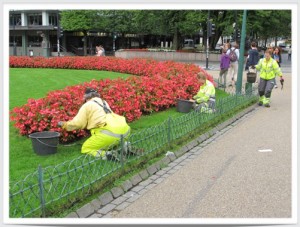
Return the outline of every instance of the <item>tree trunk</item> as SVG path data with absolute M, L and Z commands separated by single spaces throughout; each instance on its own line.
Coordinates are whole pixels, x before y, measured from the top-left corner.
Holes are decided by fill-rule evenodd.
M 87 33 L 85 30 L 84 35 L 84 39 L 83 37 L 84 41 L 82 42 L 84 42 L 83 49 L 83 55 L 86 56 L 87 56 Z
M 176 25 L 175 27 L 173 38 L 173 42 L 172 47 L 173 50 L 178 50 L 180 47 L 181 42 L 180 39 L 181 41 L 181 36 L 179 32 L 178 33 L 178 29 Z

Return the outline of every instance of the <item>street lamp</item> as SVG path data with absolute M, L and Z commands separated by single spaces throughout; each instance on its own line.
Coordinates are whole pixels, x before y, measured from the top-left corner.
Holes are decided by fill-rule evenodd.
M 57 56 L 60 57 L 60 44 L 61 30 L 59 20 L 59 11 L 57 11 Z
M 113 51 L 115 54 L 115 41 L 117 38 L 117 33 L 113 32 Z

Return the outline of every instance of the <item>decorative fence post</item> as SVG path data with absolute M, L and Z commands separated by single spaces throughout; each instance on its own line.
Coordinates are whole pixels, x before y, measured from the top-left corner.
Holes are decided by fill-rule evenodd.
M 39 165 L 38 168 L 38 177 L 39 185 L 40 197 L 40 201 L 42 213 L 42 217 L 45 217 L 45 200 L 44 195 L 43 180 L 43 171 L 41 165 Z
M 123 155 L 124 149 L 124 137 L 125 136 L 121 135 L 120 142 L 120 147 L 121 145 L 120 151 L 121 149 L 120 156 L 120 160 L 122 168 L 124 168 L 124 156 L 123 158 L 124 153 Z
M 167 132 L 168 144 L 170 148 L 171 140 L 171 120 L 172 120 L 170 116 L 169 116 L 168 121 Z

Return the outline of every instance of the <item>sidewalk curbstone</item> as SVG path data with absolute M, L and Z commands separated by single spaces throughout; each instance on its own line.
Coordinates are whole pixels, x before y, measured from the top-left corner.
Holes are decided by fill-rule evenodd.
M 121 186 L 123 188 L 124 192 L 130 191 L 128 190 L 131 189 L 133 186 L 131 182 L 132 181 L 126 180 L 126 182 L 125 180 Z
M 144 186 L 140 185 L 136 186 L 135 187 L 131 189 L 131 191 L 136 193 L 140 191 L 145 188 Z
M 158 170 L 155 164 L 152 165 L 147 168 L 147 170 L 150 176 L 157 172 Z
M 115 187 L 111 189 L 111 192 L 114 198 L 116 198 L 124 194 L 124 192 L 122 188 L 120 187 Z
M 177 158 L 181 156 L 187 152 L 188 151 L 187 147 L 182 147 L 184 148 L 181 148 L 173 153 L 175 154 Z
M 77 210 L 77 215 L 78 213 L 79 218 L 85 218 L 89 216 L 90 216 L 95 213 L 95 210 L 93 206 L 89 203 L 85 205 L 84 206 Z
M 172 161 L 166 156 L 161 160 L 161 162 L 162 164 L 167 165 Z
M 124 201 L 128 199 L 128 198 L 124 196 L 121 196 L 117 198 L 111 202 L 112 204 L 119 205 L 124 202 Z
M 159 175 L 153 174 L 155 175 L 153 175 L 150 177 L 148 178 L 151 179 L 153 181 L 154 181 L 159 178 Z
M 152 183 L 154 181 L 149 178 L 147 180 L 143 181 L 140 183 L 139 182 L 139 186 L 143 186 L 144 187 Z
M 79 218 L 78 214 L 76 212 L 72 212 L 65 217 L 66 218 Z
M 135 186 L 143 180 L 139 174 L 137 174 L 133 176 L 130 180 L 133 186 Z
M 97 211 L 97 213 L 99 213 L 103 215 L 106 215 L 107 214 L 115 208 L 117 206 L 115 204 L 111 204 L 111 203 L 107 205 Z
M 115 210 L 119 211 L 123 210 L 131 204 L 131 203 L 124 201 L 126 202 L 124 202 L 115 208 Z
M 102 205 L 105 205 L 109 203 L 113 200 L 113 197 L 110 191 L 108 192 L 106 192 L 98 197 L 101 202 Z
M 139 172 L 139 174 L 143 180 L 145 180 L 149 177 L 149 173 L 145 170 L 143 170 Z
M 102 205 L 101 200 L 100 202 L 99 198 L 97 198 L 93 200 L 89 203 L 94 207 L 95 211 L 96 210 L 100 209 Z
M 167 155 L 167 156 L 171 161 L 172 163 L 176 158 L 176 157 L 174 153 L 173 152 Z

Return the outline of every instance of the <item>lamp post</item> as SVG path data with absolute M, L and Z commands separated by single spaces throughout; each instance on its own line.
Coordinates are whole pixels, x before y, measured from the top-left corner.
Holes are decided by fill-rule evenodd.
M 209 49 L 209 35 L 210 31 L 209 33 L 210 28 L 209 24 L 210 16 L 210 10 L 208 10 L 207 21 L 207 30 L 206 45 L 206 70 L 210 69 L 208 67 Z
M 59 11 L 57 11 L 57 56 L 60 57 L 60 30 L 59 15 Z
M 242 83 L 243 74 L 244 62 L 244 52 L 245 46 L 246 28 L 246 24 L 247 10 L 244 10 L 243 16 L 242 29 L 241 39 L 240 48 L 240 52 L 238 66 L 238 76 L 237 80 L 236 93 L 239 94 L 241 93 Z

